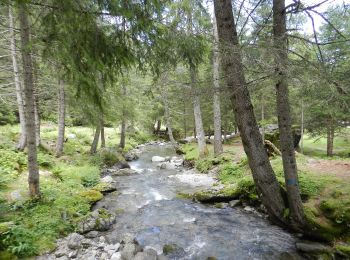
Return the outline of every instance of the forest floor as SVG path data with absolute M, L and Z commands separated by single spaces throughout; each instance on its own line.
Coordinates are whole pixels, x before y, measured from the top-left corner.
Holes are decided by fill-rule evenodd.
M 91 205 L 103 197 L 100 183 L 100 170 L 106 165 L 112 165 L 120 159 L 120 153 L 128 150 L 141 143 L 147 142 L 150 137 L 142 134 L 129 135 L 126 141 L 127 145 L 125 151 L 117 150 L 120 136 L 117 129 L 105 128 L 106 143 L 107 149 L 100 149 L 98 153 L 92 156 L 89 153 L 94 131 L 88 127 L 66 127 L 66 135 L 67 139 L 64 145 L 64 155 L 57 159 L 54 152 L 57 135 L 57 126 L 47 123 L 41 126 L 41 137 L 45 147 L 38 150 L 38 160 L 40 172 L 40 182 L 41 198 L 36 200 L 30 200 L 28 195 L 26 151 L 20 152 L 15 149 L 19 134 L 19 126 L 0 126 L 0 259 L 15 259 L 14 254 L 21 259 L 29 256 L 43 253 L 54 248 L 56 239 L 73 231 L 80 219 L 90 212 Z

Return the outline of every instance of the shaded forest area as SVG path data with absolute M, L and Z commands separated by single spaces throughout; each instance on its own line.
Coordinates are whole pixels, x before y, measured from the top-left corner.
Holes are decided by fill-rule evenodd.
M 74 231 L 81 220 L 89 214 L 91 207 L 105 195 L 108 188 L 101 180 L 101 170 L 125 163 L 136 146 L 157 140 L 168 141 L 184 158 L 184 165 L 204 174 L 214 170 L 224 189 L 213 192 L 203 191 L 190 194 L 178 194 L 182 198 L 219 204 L 234 199 L 262 210 L 272 222 L 288 230 L 331 245 L 331 254 L 346 258 L 350 251 L 350 108 L 350 4 L 346 1 L 336 3 L 274 0 L 206 1 L 177 0 L 169 1 L 83 1 L 82 0 L 1 1 L 0 11 L 0 258 L 9 259 L 38 255 L 55 248 L 55 240 Z

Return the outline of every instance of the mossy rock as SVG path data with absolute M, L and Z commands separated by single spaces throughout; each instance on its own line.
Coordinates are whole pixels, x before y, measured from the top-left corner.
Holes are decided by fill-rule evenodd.
M 175 244 L 167 244 L 163 246 L 163 251 L 164 255 L 165 255 L 172 259 L 182 259 L 185 255 L 185 250 L 177 245 Z
M 349 244 L 345 244 L 341 243 L 343 244 L 337 244 L 335 245 L 335 249 L 342 255 L 348 258 L 350 258 L 350 246 Z
M 93 190 L 96 190 L 102 193 L 103 194 L 110 193 L 116 191 L 116 187 L 113 185 L 109 183 L 99 183 L 93 187 Z
M 325 240 L 330 241 L 334 240 L 334 238 L 340 235 L 343 231 L 343 229 L 337 225 L 336 225 L 331 221 L 323 216 L 320 215 L 315 208 L 311 208 L 306 206 L 305 208 L 304 206 L 304 211 L 307 223 L 308 223 L 311 233 Z
M 0 259 L 3 260 L 16 260 L 18 259 L 17 256 L 16 256 L 11 253 L 7 251 L 0 251 Z
M 80 193 L 80 195 L 86 199 L 90 203 L 95 203 L 103 198 L 103 194 L 99 191 L 92 189 L 91 190 L 87 190 Z
M 0 224 L 0 235 L 2 235 L 10 231 L 12 226 L 15 224 L 12 222 L 3 222 L 1 223 Z
M 336 199 L 331 198 L 333 199 L 322 200 L 320 204 L 320 208 L 322 212 L 323 212 L 325 216 L 333 221 L 338 225 L 341 225 L 345 229 L 349 230 L 348 224 L 350 223 L 350 210 L 349 201 L 338 198 Z

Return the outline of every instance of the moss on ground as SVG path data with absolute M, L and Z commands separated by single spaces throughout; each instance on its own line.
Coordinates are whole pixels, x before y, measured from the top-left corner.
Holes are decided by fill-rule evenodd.
M 346 240 L 348 237 L 350 243 L 350 185 L 348 184 L 350 180 L 350 176 L 338 176 L 335 174 L 322 174 L 311 171 L 307 165 L 310 158 L 301 154 L 297 154 L 298 171 L 299 183 L 307 221 L 313 233 L 320 238 L 330 241 L 334 241 L 338 239 Z M 259 203 L 259 199 L 255 189 L 255 186 L 247 160 L 245 156 L 241 155 L 239 160 L 234 156 L 237 151 L 237 147 L 232 147 L 226 146 L 226 152 L 228 149 L 232 153 L 226 153 L 227 159 L 223 160 L 217 159 L 215 166 L 219 166 L 218 178 L 224 186 L 222 190 L 213 192 L 209 191 L 197 192 L 191 196 L 200 201 L 208 201 L 212 197 L 230 197 L 238 197 L 242 200 L 253 205 Z M 212 152 L 207 159 L 198 160 L 197 150 L 194 144 L 184 144 L 185 157 L 194 160 L 195 167 L 201 172 L 205 173 L 213 167 L 213 157 Z M 277 178 L 282 187 L 284 187 L 284 177 L 282 161 L 281 157 L 278 156 L 271 159 L 271 163 Z M 181 197 L 185 198 L 190 196 L 189 194 L 183 195 L 182 193 Z M 213 148 L 209 145 L 209 152 Z M 350 160 L 342 159 L 343 162 Z M 235 158 L 234 163 L 231 159 Z
M 37 200 L 30 200 L 27 192 L 27 170 L 26 153 L 14 150 L 19 134 L 19 126 L 0 126 L 0 255 L 0 259 L 14 259 L 16 254 L 20 259 L 54 249 L 56 239 L 75 230 L 76 225 L 79 220 L 90 212 L 91 204 L 102 198 L 102 193 L 106 187 L 100 183 L 100 167 L 105 165 L 109 166 L 123 159 L 120 151 L 113 149 L 106 149 L 91 157 L 89 153 L 93 135 L 93 129 L 85 127 L 66 127 L 66 134 L 68 140 L 64 145 L 64 155 L 58 159 L 54 155 L 55 142 L 57 135 L 57 126 L 46 124 L 41 127 L 41 137 L 46 147 L 53 150 L 39 149 L 38 160 L 41 174 L 40 178 L 41 198 Z M 136 133 L 126 139 L 128 150 L 151 138 L 147 135 Z M 113 128 L 105 128 L 106 143 L 107 147 L 115 147 L 119 142 L 119 136 Z M 10 200 L 12 191 L 18 191 L 20 198 Z M 10 221 L 11 225 L 7 225 Z

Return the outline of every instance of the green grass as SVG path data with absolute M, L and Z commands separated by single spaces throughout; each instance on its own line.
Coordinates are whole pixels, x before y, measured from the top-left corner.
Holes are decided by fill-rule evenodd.
M 335 174 L 321 174 L 317 172 L 310 171 L 308 164 L 310 157 L 298 153 L 297 158 L 299 183 L 306 216 L 308 222 L 311 226 L 312 230 L 324 239 L 331 241 L 337 239 L 350 240 L 350 176 L 338 176 Z M 250 169 L 245 155 L 241 155 L 238 161 L 236 157 L 238 151 L 237 146 L 225 146 L 225 160 L 216 159 L 220 168 L 218 176 L 221 183 L 225 185 L 224 189 L 215 195 L 232 196 L 237 196 L 249 203 L 255 204 L 258 198 Z M 185 158 L 192 158 L 195 166 L 199 171 L 205 173 L 213 167 L 213 162 L 215 159 L 211 152 L 208 158 L 198 160 L 197 144 L 184 144 Z M 271 165 L 282 188 L 285 184 L 282 161 L 281 157 L 278 156 L 271 159 Z M 198 192 L 193 196 L 200 200 L 205 200 L 213 195 L 207 192 Z M 334 144 L 346 147 L 346 141 L 339 140 Z M 213 148 L 209 145 L 209 152 Z M 341 159 L 342 162 L 347 159 Z M 189 195 L 181 195 L 185 197 Z
M 100 150 L 95 156 L 90 156 L 89 152 L 93 136 L 93 129 L 86 127 L 66 127 L 66 137 L 73 133 L 77 138 L 69 138 L 64 144 L 64 154 L 59 159 L 54 156 L 55 141 L 57 136 L 57 129 L 55 125 L 45 124 L 41 128 L 41 139 L 50 147 L 52 153 L 39 148 L 38 155 L 38 161 L 41 173 L 40 180 L 41 198 L 37 200 L 30 200 L 28 193 L 26 152 L 19 152 L 14 149 L 19 135 L 19 125 L 0 127 L 0 186 L 0 258 L 14 259 L 14 255 L 22 258 L 45 252 L 54 248 L 56 239 L 73 231 L 78 221 L 90 211 L 91 204 L 102 198 L 100 183 L 100 167 L 105 165 L 110 166 L 122 159 L 120 152 L 117 148 L 120 136 L 116 129 L 105 127 L 106 145 L 113 149 Z M 151 139 L 149 135 L 137 133 L 126 138 L 127 147 L 125 151 Z M 10 194 L 14 191 L 20 192 L 21 198 L 17 200 L 12 200 Z M 10 223 L 7 228 L 6 223 Z
M 304 154 L 307 155 L 317 157 L 321 157 L 326 158 L 327 152 L 327 139 L 324 137 L 313 137 L 307 134 L 304 137 Z M 344 129 L 341 134 L 337 134 L 334 140 L 334 155 L 337 157 L 349 158 L 350 150 L 350 129 Z

